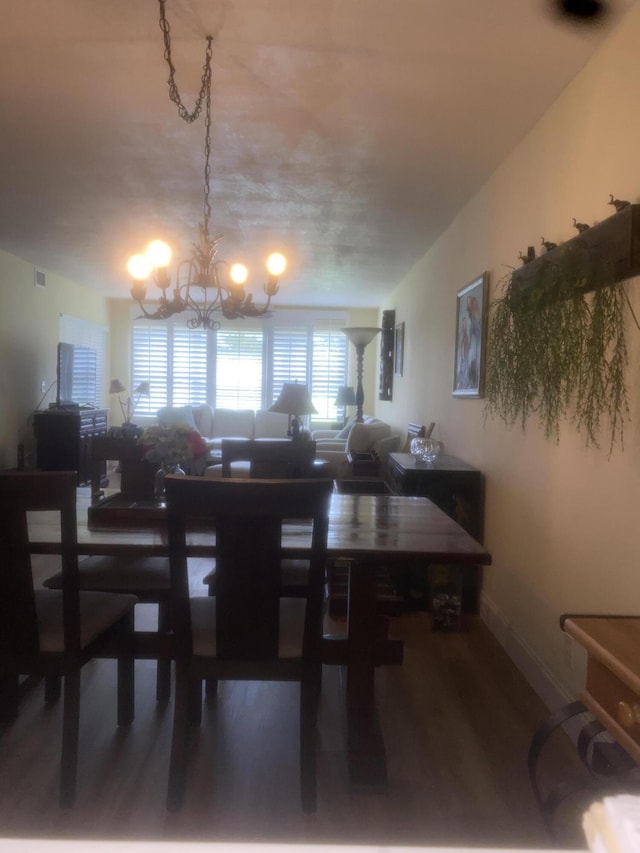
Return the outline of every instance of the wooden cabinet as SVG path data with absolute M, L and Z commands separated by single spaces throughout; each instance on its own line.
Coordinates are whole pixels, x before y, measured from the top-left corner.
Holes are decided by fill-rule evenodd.
M 420 463 L 409 453 L 393 453 L 388 456 L 385 478 L 391 494 L 427 497 L 462 527 L 479 542 L 483 542 L 484 514 L 484 477 L 482 472 L 454 456 L 442 454 L 432 463 Z M 462 599 L 462 609 L 467 612 L 477 612 L 482 570 L 479 566 L 460 566 L 459 571 Z M 413 598 L 427 597 L 428 589 L 418 589 Z M 416 572 L 416 578 L 424 577 L 424 572 Z
M 36 464 L 38 469 L 47 471 L 64 470 L 76 470 L 78 474 L 78 485 L 88 485 L 91 480 L 91 442 L 94 437 L 107 435 L 107 425 L 108 409 L 72 410 L 51 409 L 41 412 L 35 412 L 33 421 L 36 444 Z

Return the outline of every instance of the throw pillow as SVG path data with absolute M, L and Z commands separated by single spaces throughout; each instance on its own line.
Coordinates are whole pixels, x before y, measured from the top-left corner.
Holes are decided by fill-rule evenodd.
M 387 436 L 391 433 L 391 429 L 389 425 L 381 421 L 377 423 L 356 423 L 353 428 L 347 440 L 346 452 L 363 452 L 371 450 L 376 441 Z
M 186 425 L 192 429 L 197 430 L 197 426 L 193 414 L 192 406 L 184 406 L 182 407 L 165 407 L 157 411 L 157 418 L 161 425 L 168 427 L 182 425 Z
M 349 436 L 356 422 L 351 421 L 346 424 L 338 433 L 335 437 L 335 439 L 346 440 Z

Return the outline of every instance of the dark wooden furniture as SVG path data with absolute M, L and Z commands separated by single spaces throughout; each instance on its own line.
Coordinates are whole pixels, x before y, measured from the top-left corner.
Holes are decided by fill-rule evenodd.
M 612 273 L 613 283 L 623 281 L 640 273 L 640 204 L 629 204 L 620 211 L 593 225 L 571 239 L 546 252 L 514 271 L 512 277 L 515 294 L 536 284 L 540 279 L 542 269 L 554 266 L 562 270 L 564 266 L 570 270 L 583 269 L 609 269 Z M 558 281 L 563 280 L 559 274 Z
M 222 462 L 222 476 L 227 478 L 232 476 L 232 467 L 234 462 L 249 462 L 249 476 L 253 478 L 297 478 L 310 476 L 316 453 L 316 442 L 311 440 L 249 439 L 223 439 L 221 444 Z
M 170 696 L 171 661 L 165 652 L 171 641 L 169 564 L 167 556 L 98 554 L 85 557 L 79 564 L 79 589 L 135 595 L 139 602 L 156 604 L 158 609 L 158 631 L 156 635 L 146 634 L 144 643 L 136 643 L 136 657 L 157 659 L 157 674 L 156 695 L 158 701 L 167 701 Z M 118 498 L 129 506 L 139 501 L 149 507 L 155 508 L 157 504 L 153 500 L 153 483 L 156 466 L 143 460 L 141 447 L 134 436 L 122 437 L 96 436 L 91 442 L 91 505 L 88 510 L 88 524 L 100 526 L 106 515 L 107 523 L 117 523 L 119 507 L 112 507 L 108 498 L 102 501 L 102 474 L 108 461 L 119 461 L 121 488 Z M 59 572 L 43 582 L 47 589 L 60 589 L 63 577 Z
M 108 409 L 78 409 L 73 410 L 51 409 L 34 413 L 33 424 L 36 441 L 36 465 L 39 471 L 57 471 L 72 470 L 77 471 L 78 486 L 88 484 L 91 479 L 91 445 L 96 436 L 106 436 Z M 107 470 L 103 466 L 100 473 L 103 481 Z
M 176 654 L 176 691 L 167 806 L 173 811 L 182 804 L 186 771 L 190 696 L 199 699 L 202 679 L 300 682 L 300 771 L 302 810 L 316 811 L 316 759 L 317 719 L 322 673 L 321 661 L 324 575 L 331 479 L 247 480 L 168 476 L 166 483 L 167 514 Z M 282 539 L 283 522 L 295 519 L 311 523 L 312 529 L 308 554 L 309 569 L 305 598 L 284 598 L 281 587 Z M 194 522 L 216 533 L 217 569 L 215 597 L 189 597 L 187 528 Z M 199 706 L 190 717 L 200 719 Z
M 60 677 L 64 677 L 64 699 L 60 790 L 60 805 L 71 806 L 75 798 L 77 767 L 81 667 L 96 656 L 118 657 L 118 725 L 129 725 L 134 715 L 133 612 L 136 599 L 132 596 L 78 591 L 76 532 L 76 475 L 70 472 L 5 472 L 0 475 L 0 609 L 0 669 L 5 702 L 4 715 L 10 716 L 18 714 L 18 676 L 23 675 L 48 678 L 48 700 L 57 699 Z M 58 546 L 62 559 L 63 584 L 60 591 L 35 589 L 31 569 L 31 549 L 27 513 L 51 511 L 57 516 Z
M 394 335 L 395 331 L 395 310 L 384 310 L 382 314 L 380 345 L 379 397 L 379 399 L 388 401 L 392 400 L 393 392 L 393 373 L 394 363 L 395 341 Z
M 375 667 L 401 660 L 401 644 L 390 642 L 380 636 L 376 590 L 376 571 L 382 562 L 392 565 L 416 558 L 425 568 L 430 563 L 480 566 L 490 564 L 491 558 L 485 548 L 432 502 L 421 497 L 365 495 L 341 495 L 334 492 L 330 500 L 327 557 L 349 561 L 347 637 L 326 637 L 323 643 L 323 663 L 345 666 L 347 677 L 346 729 L 350 778 L 356 786 L 385 786 L 387 781 L 384 744 L 378 723 L 374 691 Z M 158 504 L 151 510 L 133 505 L 121 508 L 122 529 L 89 530 L 86 519 L 87 502 L 80 498 L 78 510 L 78 552 L 84 554 L 167 555 L 165 507 Z M 61 549 L 54 525 L 44 522 L 33 522 L 34 552 L 56 554 Z M 285 555 L 292 557 L 304 554 L 309 545 L 308 531 L 300 524 L 287 531 Z M 195 532 L 189 538 L 189 554 L 193 556 L 215 556 L 215 545 Z M 150 527 L 143 528 L 149 516 L 152 512 Z
M 548 828 L 552 831 L 555 813 L 562 801 L 578 792 L 588 791 L 592 800 L 599 799 L 606 793 L 620 790 L 637 791 L 640 784 L 638 769 L 640 762 L 640 616 L 562 615 L 560 627 L 587 651 L 586 684 L 578 699 L 559 709 L 539 728 L 531 742 L 528 760 L 530 781 L 540 810 Z M 585 774 L 562 780 L 555 786 L 549 784 L 540 768 L 543 751 L 557 728 L 577 723 L 581 724 L 576 737 L 577 754 L 587 770 Z
M 386 482 L 392 494 L 428 497 L 479 542 L 483 542 L 484 522 L 484 477 L 481 471 L 458 458 L 447 454 L 441 454 L 433 463 L 419 462 L 409 453 L 390 453 L 386 468 Z M 478 611 L 482 572 L 469 567 L 461 567 L 460 572 L 460 581 L 463 611 L 474 613 Z M 426 582 L 416 590 L 407 589 L 405 593 L 408 602 L 412 599 L 420 605 L 429 605 L 425 599 L 430 594 Z M 424 575 L 418 569 L 418 578 Z M 410 566 L 408 571 L 416 574 Z

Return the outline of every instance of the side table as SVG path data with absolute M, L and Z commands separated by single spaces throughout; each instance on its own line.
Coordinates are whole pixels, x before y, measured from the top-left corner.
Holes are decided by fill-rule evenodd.
M 616 793 L 621 789 L 637 792 L 640 788 L 640 643 L 640 618 L 631 616 L 563 615 L 560 620 L 561 628 L 586 650 L 588 656 L 586 684 L 579 698 L 556 711 L 538 730 L 531 741 L 528 758 L 528 772 L 534 795 L 547 828 L 552 832 L 555 814 L 560 804 L 570 796 L 587 791 L 591 800 L 598 799 L 606 792 Z M 577 755 L 586 771 L 577 777 L 572 770 L 571 777 L 552 785 L 541 770 L 543 752 L 555 731 L 563 725 L 581 723 L 575 741 Z

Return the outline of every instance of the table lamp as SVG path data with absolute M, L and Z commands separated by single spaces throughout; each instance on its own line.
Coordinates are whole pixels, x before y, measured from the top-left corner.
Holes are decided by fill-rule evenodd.
M 343 409 L 343 425 L 346 425 L 348 420 L 347 407 L 356 405 L 356 398 L 353 386 L 344 386 L 339 388 L 337 394 L 334 405 Z
M 348 327 L 341 330 L 355 346 L 357 359 L 357 388 L 355 398 L 357 407 L 356 422 L 363 422 L 363 412 L 364 392 L 362 384 L 364 350 L 368 344 L 382 329 L 374 327 Z
M 300 416 L 317 413 L 312 401 L 307 387 L 296 383 L 284 383 L 279 396 L 275 403 L 270 407 L 269 411 L 288 414 L 290 419 L 289 423 L 288 436 L 295 440 L 299 439 L 302 426 Z
M 123 420 L 123 426 L 129 426 L 141 396 L 150 396 L 150 385 L 149 381 L 140 382 L 133 390 L 134 397 L 129 396 L 125 402 L 122 401 L 120 394 L 127 391 L 119 379 L 112 379 L 110 384 L 109 395 L 118 395 L 118 401 L 122 412 Z

